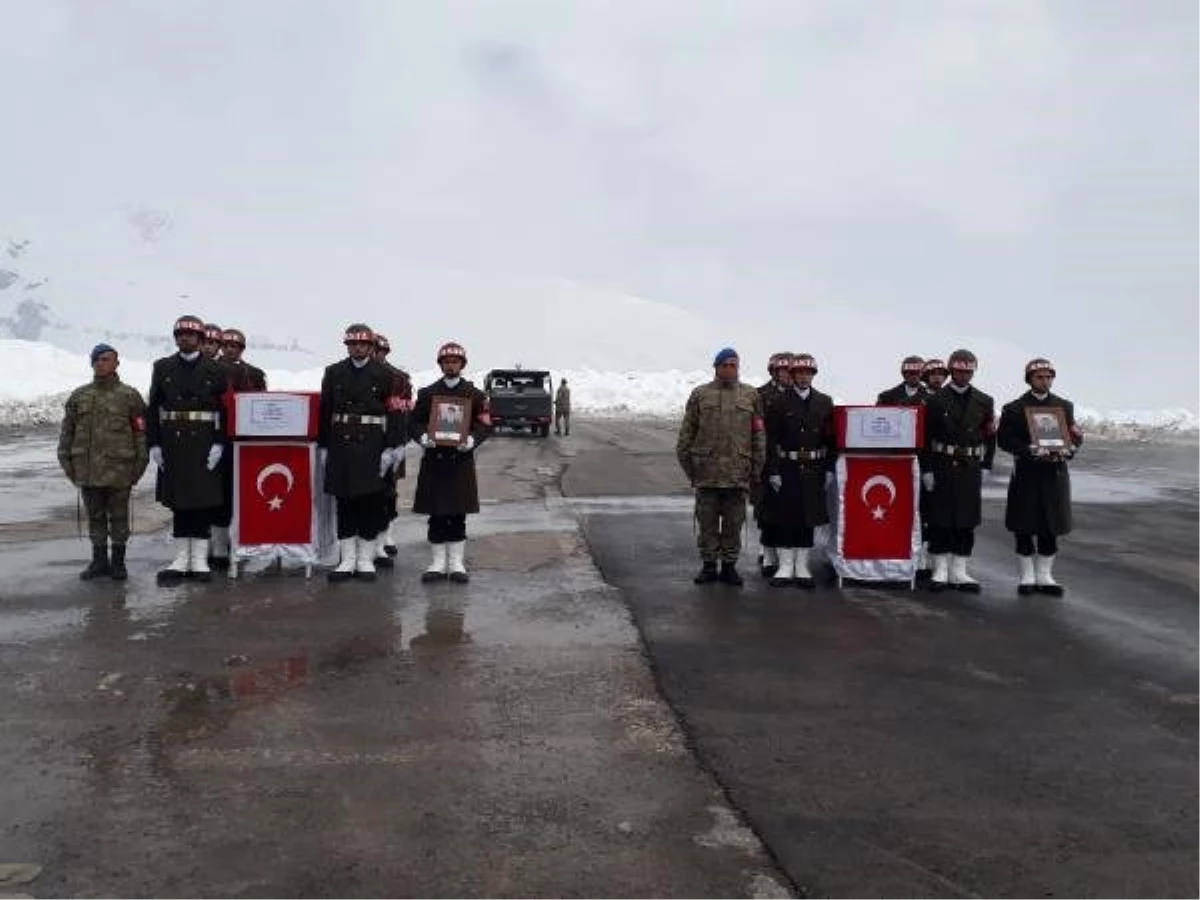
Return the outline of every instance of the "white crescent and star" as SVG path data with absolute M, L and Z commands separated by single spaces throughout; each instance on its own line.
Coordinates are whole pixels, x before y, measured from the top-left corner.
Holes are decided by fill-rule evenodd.
M 294 486 L 294 476 L 289 467 L 281 463 L 273 463 L 262 468 L 258 474 L 256 481 L 256 488 L 261 497 L 267 499 L 263 487 L 266 480 L 273 475 L 281 475 L 287 480 L 287 486 L 282 496 L 276 494 L 267 500 L 268 508 L 272 511 L 280 510 L 284 502 L 283 497 L 290 493 Z
M 869 493 L 874 486 L 884 486 L 890 495 L 886 505 L 889 507 L 894 504 L 897 494 L 894 482 L 886 476 L 877 474 L 867 479 L 864 483 L 860 493 L 864 505 L 870 506 Z M 886 517 L 887 510 L 884 506 L 876 505 L 870 510 L 874 520 L 881 521 Z

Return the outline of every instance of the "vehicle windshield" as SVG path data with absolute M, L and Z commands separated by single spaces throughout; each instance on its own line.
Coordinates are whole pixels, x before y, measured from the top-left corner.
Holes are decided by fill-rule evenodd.
M 496 390 L 509 390 L 519 392 L 530 390 L 545 390 L 545 375 L 519 373 L 494 376 L 491 382 L 491 389 Z

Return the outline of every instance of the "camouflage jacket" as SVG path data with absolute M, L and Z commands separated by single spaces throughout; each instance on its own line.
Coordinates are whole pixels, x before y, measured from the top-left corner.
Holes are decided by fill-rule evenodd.
M 145 434 L 145 403 L 137 390 L 123 383 L 114 375 L 108 379 L 94 381 L 75 390 L 66 401 L 58 448 L 58 459 L 67 477 L 76 485 L 91 487 L 130 488 L 139 480 L 149 462 Z
M 694 389 L 688 399 L 676 446 L 677 457 L 684 472 L 695 487 L 732 487 L 748 489 L 758 480 L 765 461 L 765 438 L 762 398 L 756 389 L 741 382 L 727 386 L 715 380 Z

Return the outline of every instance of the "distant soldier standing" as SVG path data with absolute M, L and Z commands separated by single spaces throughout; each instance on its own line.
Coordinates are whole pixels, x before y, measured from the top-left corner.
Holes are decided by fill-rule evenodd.
M 1030 388 L 1023 396 L 1005 405 L 1002 410 L 997 438 L 1000 448 L 1014 456 L 1014 466 L 1007 493 L 1006 527 L 1015 534 L 1019 571 L 1018 594 L 1037 592 L 1060 597 L 1064 588 L 1053 579 L 1053 565 L 1058 549 L 1057 538 L 1073 529 L 1068 461 L 1084 437 L 1075 421 L 1073 403 L 1050 392 L 1057 372 L 1048 360 L 1039 357 L 1026 364 L 1025 379 Z M 1032 441 L 1027 416 L 1029 409 L 1062 409 L 1067 424 L 1066 445 L 1060 449 L 1040 447 Z
M 833 475 L 836 450 L 833 398 L 811 387 L 818 368 L 815 358 L 805 352 L 791 359 L 792 385 L 776 397 L 766 412 L 766 474 L 760 516 L 770 523 L 778 546 L 779 567 L 769 583 L 774 586 L 796 585 L 808 589 L 815 587 L 809 560 L 816 528 L 829 522 L 826 488 Z
M 933 392 L 925 385 L 926 363 L 920 356 L 911 355 L 904 358 L 901 364 L 902 383 L 878 394 L 876 405 L 924 406 Z M 927 546 L 928 537 L 927 530 L 928 511 L 927 506 L 928 492 L 921 491 L 919 500 L 922 544 L 917 563 L 917 578 L 922 579 L 930 577 L 930 562 Z
M 160 583 L 172 583 L 189 576 L 205 582 L 211 578 L 208 557 L 211 525 L 224 497 L 223 477 L 219 467 L 228 443 L 221 423 L 227 381 L 223 367 L 199 351 L 206 327 L 196 316 L 183 316 L 176 321 L 173 329 L 178 353 L 155 361 L 147 404 L 146 437 L 151 461 L 158 467 L 156 498 L 173 512 L 173 532 L 177 545 L 177 555 L 167 568 L 157 573 Z
M 696 492 L 695 515 L 699 526 L 698 543 L 702 565 L 693 581 L 698 584 L 720 581 L 733 586 L 744 582 L 736 567 L 741 549 L 741 530 L 745 522 L 747 494 L 757 487 L 764 466 L 765 446 L 762 400 L 758 390 L 738 380 L 738 357 L 735 349 L 727 347 L 719 351 L 714 358 L 714 380 L 692 390 L 687 402 L 677 441 L 676 452 L 680 465 Z
M 565 433 L 565 435 L 570 435 L 571 394 L 568 384 L 567 379 L 563 378 L 560 383 L 555 396 L 555 434 Z
M 389 478 L 403 450 L 402 398 L 393 395 L 394 379 L 373 356 L 375 335 L 366 324 L 356 323 L 346 327 L 343 340 L 348 357 L 327 367 L 322 378 L 317 444 L 326 452 L 324 490 L 336 499 L 340 562 L 327 577 L 333 583 L 355 578 L 372 582 L 377 577 L 374 563 L 376 538 L 386 527 L 385 495 Z
M 122 383 L 117 373 L 119 362 L 117 350 L 103 342 L 92 349 L 90 359 L 94 375 L 92 382 L 73 391 L 66 402 L 58 447 L 58 460 L 69 480 L 80 488 L 87 513 L 92 552 L 92 561 L 79 575 L 84 581 L 109 574 L 115 581 L 128 578 L 125 556 L 130 532 L 130 492 L 148 466 L 148 455 L 145 436 L 145 404 L 138 390 Z
M 419 390 L 413 412 L 409 421 L 409 436 L 420 443 L 423 449 L 412 512 L 428 516 L 427 535 L 432 554 L 430 565 L 421 579 L 428 582 L 446 578 L 459 583 L 468 582 L 469 575 L 465 566 L 466 515 L 480 512 L 474 451 L 487 439 L 492 429 L 487 395 L 461 376 L 467 362 L 465 348 L 451 341 L 438 349 L 436 360 L 443 374 L 439 380 Z M 438 397 L 461 398 L 469 401 L 471 419 L 466 437 L 457 446 L 439 446 L 429 434 L 429 425 L 435 401 Z
M 384 528 L 377 537 L 374 562 L 377 568 L 394 568 L 393 557 L 398 553 L 392 530 L 398 517 L 397 500 L 397 479 L 406 477 L 405 446 L 407 442 L 407 417 L 411 412 L 414 401 L 411 380 L 408 373 L 390 363 L 388 357 L 391 351 L 390 342 L 386 336 L 376 332 L 374 358 L 387 372 L 392 380 L 390 397 L 399 398 L 397 413 L 403 442 L 395 451 L 395 464 L 390 474 L 385 478 L 384 505 L 387 522 Z
M 775 526 L 764 519 L 761 513 L 762 496 L 761 491 L 764 484 L 765 472 L 759 474 L 757 482 L 758 490 L 753 492 L 749 499 L 754 511 L 754 519 L 759 528 L 759 543 L 761 550 L 759 557 L 760 574 L 768 578 L 774 576 L 779 567 L 779 540 L 775 532 Z M 757 388 L 761 399 L 764 417 L 773 401 L 784 394 L 792 386 L 791 364 L 792 354 L 788 352 L 774 353 L 769 359 L 768 366 L 769 380 Z
M 978 592 L 981 585 L 967 573 L 967 564 L 974 547 L 974 530 L 982 521 L 982 479 L 984 471 L 990 472 L 996 447 L 994 403 L 991 397 L 971 385 L 978 364 L 974 353 L 960 348 L 949 356 L 950 382 L 930 398 L 927 404 L 926 438 L 921 460 L 922 486 L 929 495 L 927 502 L 929 545 L 933 566 L 930 589 L 936 592 L 945 590 L 948 585 L 961 591 Z
M 230 389 L 235 392 L 267 391 L 267 382 L 265 372 L 261 369 L 247 363 L 243 357 L 247 344 L 245 335 L 240 329 L 226 329 L 222 332 L 220 360 L 228 371 Z
M 942 359 L 932 358 L 925 361 L 922 372 L 922 380 L 931 394 L 935 393 L 943 387 L 950 372 Z
M 200 347 L 202 354 L 210 360 L 218 360 L 221 356 L 223 337 L 223 329 L 218 325 L 210 323 L 204 325 L 204 332 Z

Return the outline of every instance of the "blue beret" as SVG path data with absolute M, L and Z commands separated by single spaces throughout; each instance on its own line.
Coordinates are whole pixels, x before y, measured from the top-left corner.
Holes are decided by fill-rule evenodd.
M 724 347 L 716 355 L 713 362 L 714 367 L 719 366 L 731 359 L 738 359 L 738 352 L 732 347 Z
M 109 352 L 116 353 L 115 348 L 108 344 L 102 342 L 94 346 L 90 353 L 90 361 L 93 365 L 100 355 Z

